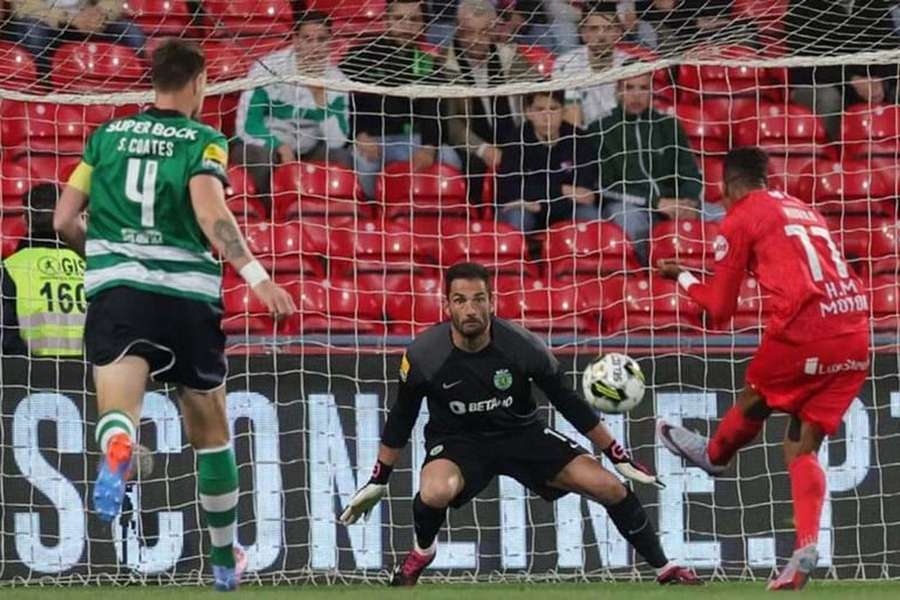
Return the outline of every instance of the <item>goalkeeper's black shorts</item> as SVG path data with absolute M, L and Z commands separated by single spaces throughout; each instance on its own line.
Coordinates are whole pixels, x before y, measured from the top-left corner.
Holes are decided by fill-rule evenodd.
M 223 309 L 210 303 L 119 286 L 101 291 L 89 300 L 85 326 L 85 347 L 87 359 L 95 366 L 103 366 L 117 361 L 127 355 L 140 356 L 148 362 L 152 379 L 157 381 L 179 385 L 196 390 L 209 391 L 223 386 L 227 375 L 227 365 L 225 357 L 225 337 L 221 325 Z
M 464 489 L 450 504 L 454 509 L 463 506 L 487 487 L 497 475 L 510 476 L 547 501 L 553 501 L 567 494 L 565 491 L 548 485 L 573 459 L 588 452 L 569 438 L 542 423 L 537 423 L 521 429 L 488 434 L 468 433 L 437 437 L 428 440 L 425 464 L 438 459 L 450 460 L 458 466 L 464 479 Z

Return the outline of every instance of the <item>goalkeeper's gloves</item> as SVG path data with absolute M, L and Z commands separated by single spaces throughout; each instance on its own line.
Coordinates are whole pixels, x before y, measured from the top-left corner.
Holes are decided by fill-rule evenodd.
M 338 519 L 345 525 L 352 525 L 362 517 L 368 518 L 371 511 L 380 501 L 387 492 L 387 484 L 393 467 L 384 463 L 377 461 L 369 481 L 361 488 L 355 492 L 348 505 Z
M 647 467 L 641 463 L 633 459 L 625 448 L 614 440 L 603 452 L 620 474 L 631 480 L 646 484 L 652 484 L 659 488 L 664 488 L 665 486 L 661 480 Z

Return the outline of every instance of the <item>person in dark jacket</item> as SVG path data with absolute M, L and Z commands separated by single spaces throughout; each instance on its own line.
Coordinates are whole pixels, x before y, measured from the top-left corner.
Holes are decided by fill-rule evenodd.
M 598 218 L 597 187 L 598 183 L 597 150 L 593 137 L 563 120 L 564 93 L 560 91 L 532 92 L 525 97 L 525 121 L 518 139 L 505 148 L 497 177 L 499 195 L 498 218 L 526 232 L 545 228 L 555 221 L 592 220 Z
M 648 73 L 618 81 L 617 85 L 618 105 L 598 126 L 603 141 L 600 146 L 602 213 L 603 219 L 611 219 L 624 229 L 634 244 L 639 257 L 643 260 L 647 257 L 647 242 L 655 213 L 656 218 L 699 218 L 703 179 L 686 135 L 675 118 L 661 113 L 652 108 L 652 75 Z
M 799 56 L 831 56 L 854 53 L 896 49 L 899 39 L 894 34 L 890 11 L 894 3 L 887 0 L 858 0 L 851 2 L 844 0 L 791 0 L 784 18 L 785 38 L 791 54 Z M 848 80 L 844 64 L 791 67 L 790 72 L 791 100 L 808 106 L 821 116 L 831 139 L 840 139 L 840 126 L 843 97 L 841 86 Z
M 410 98 L 355 91 L 351 97 L 356 163 L 361 185 L 368 197 L 374 198 L 376 175 L 386 163 L 397 161 L 410 162 L 414 170 L 422 170 L 438 162 L 461 166 L 458 156 L 450 148 L 440 147 L 441 135 L 435 98 Z M 435 56 L 418 48 L 423 29 L 423 18 L 420 0 L 388 0 L 386 14 L 386 29 L 383 35 L 353 48 L 340 64 L 340 70 L 355 82 L 390 87 L 412 84 L 439 85 L 443 78 L 439 75 Z
M 441 111 L 447 141 L 454 147 L 465 166 L 467 178 L 470 204 L 480 204 L 485 174 L 493 171 L 500 165 L 506 142 L 518 131 L 522 112 L 520 96 L 489 96 L 452 97 L 443 99 Z M 490 37 L 498 16 L 489 0 L 461 0 L 458 8 L 456 34 L 443 55 L 443 70 L 450 83 L 486 87 L 540 79 L 539 75 L 515 44 L 495 44 Z

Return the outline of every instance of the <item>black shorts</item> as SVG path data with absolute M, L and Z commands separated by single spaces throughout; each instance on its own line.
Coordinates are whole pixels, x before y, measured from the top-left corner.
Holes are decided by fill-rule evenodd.
M 221 325 L 222 308 L 205 302 L 161 294 L 120 286 L 101 291 L 88 302 L 85 329 L 85 346 L 87 359 L 96 366 L 108 365 L 127 355 L 143 357 L 150 365 L 151 377 L 156 381 L 175 384 L 202 391 L 215 389 L 223 385 L 227 374 L 227 365 L 224 352 L 225 338 Z
M 438 459 L 448 459 L 458 466 L 464 479 L 464 489 L 450 504 L 454 509 L 463 506 L 488 486 L 497 475 L 510 476 L 545 500 L 553 501 L 569 493 L 548 485 L 575 457 L 588 452 L 575 442 L 544 424 L 538 424 L 524 429 L 501 434 L 482 435 L 476 434 L 461 434 L 437 438 L 428 442 L 425 464 Z

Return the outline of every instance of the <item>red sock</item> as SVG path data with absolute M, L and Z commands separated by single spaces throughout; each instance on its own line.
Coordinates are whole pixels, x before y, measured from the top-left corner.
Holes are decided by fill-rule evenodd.
M 708 455 L 712 463 L 718 465 L 728 464 L 739 449 L 754 439 L 762 428 L 764 421 L 749 418 L 743 414 L 739 407 L 733 406 L 726 414 L 708 445 Z
M 790 476 L 796 534 L 796 549 L 817 543 L 822 508 L 826 491 L 826 484 L 825 475 L 818 461 L 816 454 L 808 453 L 799 456 L 792 461 L 788 467 Z

